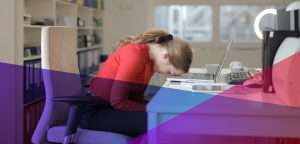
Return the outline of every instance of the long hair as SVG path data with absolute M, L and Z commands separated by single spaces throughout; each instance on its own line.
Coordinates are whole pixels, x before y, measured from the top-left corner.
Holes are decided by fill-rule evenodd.
M 136 36 L 131 36 L 127 37 L 124 39 L 120 40 L 117 46 L 118 47 L 122 47 L 130 43 L 158 43 L 160 38 L 165 36 L 169 35 L 168 33 L 162 30 L 148 30 L 150 31 L 146 31 Z
M 170 63 L 176 68 L 185 71 L 183 72 L 188 72 L 189 69 L 192 62 L 193 57 L 193 53 L 191 48 L 189 44 L 185 41 L 181 39 L 177 38 L 173 38 L 173 36 L 166 32 L 162 30 L 150 30 L 142 33 L 136 36 L 131 36 L 124 39 L 120 40 L 117 47 L 122 47 L 128 44 L 133 43 L 137 43 L 135 44 L 142 43 L 146 44 L 149 43 L 155 43 L 159 44 L 168 51 L 168 55 Z

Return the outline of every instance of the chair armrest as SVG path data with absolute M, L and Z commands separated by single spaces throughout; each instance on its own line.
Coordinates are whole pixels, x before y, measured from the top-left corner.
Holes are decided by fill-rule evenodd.
M 62 143 L 67 144 L 72 143 L 74 140 L 74 136 L 76 132 L 80 122 L 81 116 L 85 111 L 85 106 L 98 105 L 106 105 L 108 104 L 104 102 L 99 98 L 101 97 L 93 96 L 58 96 L 60 97 L 55 97 L 52 99 L 56 102 L 60 102 L 70 104 L 68 116 L 66 124 L 66 128 L 64 142 Z
M 60 96 L 58 97 L 54 97 L 54 101 L 56 102 L 60 102 L 67 103 L 73 105 L 88 105 L 92 104 L 90 105 L 97 104 L 105 104 L 99 97 L 95 96 Z
M 77 131 L 77 129 L 79 125 L 82 113 L 83 113 L 82 106 L 83 105 L 75 105 L 74 104 L 70 106 L 69 111 L 68 118 L 67 118 L 65 134 L 64 140 L 63 144 L 71 144 L 75 143 L 75 141 L 74 137 Z

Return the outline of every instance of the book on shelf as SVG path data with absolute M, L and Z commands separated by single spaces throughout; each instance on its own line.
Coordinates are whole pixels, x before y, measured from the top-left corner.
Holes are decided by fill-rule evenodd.
M 100 54 L 99 50 L 95 50 L 97 51 L 94 51 L 93 56 L 93 69 L 92 67 L 93 71 L 97 71 L 97 70 L 99 63 L 99 54 Z
M 35 100 L 36 99 L 43 96 L 44 94 L 44 89 L 42 77 L 41 61 L 39 60 L 33 60 L 35 61 L 24 62 L 24 67 L 23 71 L 24 75 L 24 102 L 25 104 Z
M 88 60 L 87 61 L 88 73 L 91 73 L 92 72 L 93 60 L 93 52 L 95 51 L 90 51 L 88 52 L 87 53 L 87 58 Z

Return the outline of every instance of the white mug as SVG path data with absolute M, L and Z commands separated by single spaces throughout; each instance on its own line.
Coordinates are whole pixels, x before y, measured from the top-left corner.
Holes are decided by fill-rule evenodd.
M 235 61 L 231 62 L 229 65 L 229 69 L 230 67 L 231 72 L 238 72 L 243 71 L 243 67 L 241 62 Z

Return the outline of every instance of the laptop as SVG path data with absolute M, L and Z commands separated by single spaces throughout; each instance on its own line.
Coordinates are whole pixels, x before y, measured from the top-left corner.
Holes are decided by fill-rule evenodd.
M 172 76 L 168 77 L 169 80 L 177 82 L 181 81 L 192 80 L 211 80 L 209 81 L 213 80 L 215 82 L 219 81 L 221 73 L 222 70 L 225 62 L 229 54 L 229 52 L 233 42 L 233 40 L 230 40 L 222 57 L 219 63 L 219 65 L 216 72 L 214 74 L 202 73 L 190 73 L 184 74 L 180 76 Z
M 233 40 L 230 40 L 227 46 L 224 54 L 222 59 L 221 60 L 219 64 L 219 66 L 215 74 L 214 75 L 214 80 L 213 78 L 214 82 L 215 82 L 219 81 L 221 76 L 221 72 L 224 66 L 226 60 L 229 54 L 231 46 L 232 46 Z

